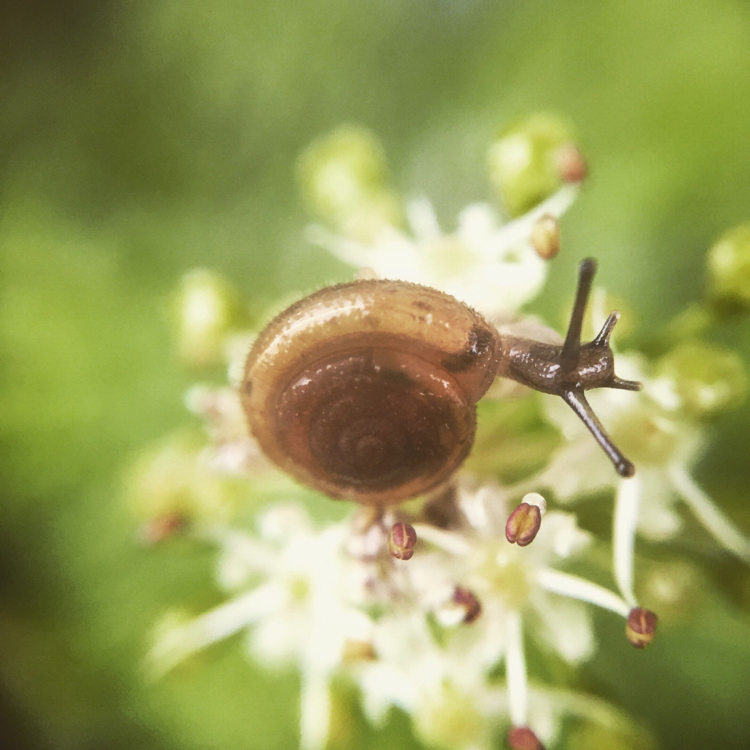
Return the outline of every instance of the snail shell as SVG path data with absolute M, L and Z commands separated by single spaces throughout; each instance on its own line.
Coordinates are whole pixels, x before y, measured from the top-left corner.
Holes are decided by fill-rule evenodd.
M 320 290 L 281 313 L 262 331 L 248 356 L 242 390 L 243 405 L 253 434 L 269 458 L 300 481 L 334 497 L 374 505 L 394 503 L 422 494 L 446 481 L 465 459 L 472 445 L 476 425 L 475 404 L 493 383 L 499 349 L 497 331 L 465 304 L 434 289 L 400 281 L 361 280 Z

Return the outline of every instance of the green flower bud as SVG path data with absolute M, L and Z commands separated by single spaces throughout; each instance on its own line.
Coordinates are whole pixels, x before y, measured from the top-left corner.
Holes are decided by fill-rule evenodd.
M 712 295 L 719 300 L 744 307 L 750 306 L 750 222 L 737 227 L 725 233 L 711 248 L 708 255 L 708 268 L 710 275 L 710 285 Z
M 157 541 L 190 525 L 208 525 L 227 522 L 245 499 L 246 488 L 241 480 L 220 475 L 207 466 L 202 453 L 203 443 L 198 437 L 188 433 L 181 432 L 171 436 L 154 448 L 143 453 L 132 465 L 125 478 L 125 490 L 128 501 L 134 513 L 142 522 L 140 534 L 144 542 Z
M 345 125 L 312 143 L 301 155 L 298 162 L 298 184 L 304 201 L 311 212 L 333 226 L 358 239 L 367 240 L 384 224 L 400 224 L 400 213 L 398 201 L 390 188 L 386 160 L 381 144 L 370 131 L 360 126 Z
M 680 345 L 661 358 L 657 365 L 656 375 L 673 379 L 675 389 L 682 403 L 682 407 L 693 417 L 706 416 L 736 405 L 744 398 L 747 385 L 746 375 L 741 358 L 734 352 L 712 345 L 699 342 L 688 342 Z
M 579 182 L 585 174 L 585 163 L 572 138 L 572 128 L 558 117 L 547 114 L 538 114 L 515 122 L 502 130 L 488 151 L 488 168 L 491 181 L 511 215 L 515 216 L 524 213 L 549 196 L 565 182 Z
M 182 279 L 173 304 L 174 316 L 177 328 L 180 356 L 190 366 L 205 366 L 222 362 L 227 337 L 245 321 L 238 294 L 229 282 L 220 274 L 204 269 L 196 269 L 186 274 Z

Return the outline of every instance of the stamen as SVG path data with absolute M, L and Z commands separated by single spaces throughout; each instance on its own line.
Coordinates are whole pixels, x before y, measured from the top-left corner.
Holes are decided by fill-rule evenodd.
M 529 240 L 533 225 L 542 217 L 548 214 L 556 218 L 562 216 L 572 204 L 577 196 L 579 189 L 577 185 L 565 185 L 547 199 L 525 214 L 503 225 L 498 231 L 496 236 L 497 240 L 492 246 L 492 256 L 498 255 L 518 244 Z
M 411 559 L 414 553 L 414 548 L 417 542 L 417 535 L 412 525 L 407 523 L 398 522 L 393 525 L 388 538 L 388 549 L 391 556 L 397 559 L 405 561 Z
M 637 648 L 642 649 L 653 641 L 658 620 L 657 616 L 654 612 L 636 606 L 630 613 L 626 625 L 626 635 L 630 643 Z
M 511 750 L 544 750 L 544 747 L 531 729 L 527 727 L 519 727 L 513 726 L 508 733 L 508 744 Z
M 531 543 L 536 536 L 541 526 L 541 512 L 539 507 L 530 504 L 526 502 L 521 502 L 512 512 L 507 521 L 505 529 L 505 535 L 508 542 L 513 543 L 517 543 L 519 547 L 524 547 Z
M 470 624 L 476 621 L 481 614 L 482 610 L 481 604 L 473 592 L 465 588 L 459 586 L 454 589 L 452 600 L 454 604 L 464 612 L 462 622 L 465 624 Z
M 545 214 L 536 221 L 532 227 L 530 237 L 532 245 L 539 256 L 545 260 L 550 260 L 558 255 L 560 248 L 560 228 L 558 220 L 550 214 Z

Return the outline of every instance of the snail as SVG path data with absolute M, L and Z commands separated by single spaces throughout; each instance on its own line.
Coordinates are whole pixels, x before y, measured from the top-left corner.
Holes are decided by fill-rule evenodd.
M 294 304 L 271 321 L 255 341 L 246 361 L 241 397 L 250 428 L 263 451 L 276 464 L 298 480 L 333 497 L 377 506 L 400 502 L 436 489 L 450 478 L 471 451 L 476 425 L 476 404 L 497 377 L 510 378 L 533 389 L 561 397 L 581 419 L 623 477 L 633 476 L 634 466 L 613 443 L 588 404 L 584 392 L 593 388 L 640 389 L 641 383 L 617 378 L 609 340 L 620 313 L 613 312 L 592 342 L 580 343 L 584 314 L 597 264 L 592 258 L 581 262 L 576 297 L 564 344 L 556 345 L 502 333 L 467 305 L 435 289 L 403 281 L 366 279 L 324 288 Z

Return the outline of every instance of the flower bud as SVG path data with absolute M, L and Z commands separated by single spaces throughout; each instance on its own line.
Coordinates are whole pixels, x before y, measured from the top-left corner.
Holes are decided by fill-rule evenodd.
M 737 405 L 744 397 L 747 385 L 745 372 L 741 358 L 734 352 L 700 342 L 688 342 L 680 345 L 661 358 L 657 366 L 657 375 L 671 378 L 682 406 L 690 416 L 698 417 L 710 415 L 724 409 Z
M 226 279 L 219 274 L 205 269 L 194 269 L 182 278 L 173 306 L 177 329 L 180 355 L 188 365 L 200 367 L 219 363 L 223 356 L 226 339 L 231 332 L 244 322 L 237 292 Z
M 544 750 L 544 747 L 532 730 L 527 727 L 512 727 L 508 733 L 508 745 L 513 750 Z
M 626 627 L 626 635 L 631 644 L 637 648 L 643 648 L 652 642 L 654 638 L 658 619 L 657 615 L 649 610 L 640 607 L 636 607 L 631 610 L 628 617 Z
M 204 450 L 204 440 L 201 435 L 183 431 L 174 434 L 136 458 L 124 477 L 124 488 L 128 502 L 142 525 L 141 535 L 146 542 L 182 525 L 201 526 L 225 523 L 232 517 L 240 504 L 247 501 L 247 480 L 219 475 L 207 465 Z
M 536 221 L 532 226 L 530 238 L 533 246 L 539 256 L 545 260 L 551 260 L 559 253 L 560 247 L 560 229 L 558 220 L 553 216 L 549 214 L 545 214 Z
M 711 248 L 708 255 L 708 268 L 710 275 L 710 285 L 713 296 L 723 301 L 740 305 L 744 307 L 750 306 L 750 222 L 737 227 L 725 233 Z
M 538 114 L 512 124 L 501 131 L 488 151 L 488 166 L 490 179 L 511 215 L 517 216 L 532 208 L 550 195 L 566 181 L 578 182 L 585 173 L 585 163 L 573 144 L 571 129 L 565 122 L 556 117 L 545 114 Z
M 407 523 L 397 522 L 392 527 L 388 540 L 388 548 L 390 555 L 399 560 L 409 560 L 413 555 L 415 545 L 417 541 L 417 536 L 413 526 Z
M 398 203 L 388 184 L 388 171 L 384 152 L 377 138 L 368 130 L 359 126 L 345 125 L 312 143 L 300 157 L 298 164 L 298 180 L 303 199 L 311 212 L 333 226 L 361 239 L 368 239 L 367 234 L 376 231 L 379 225 L 398 223 L 400 218 Z
M 536 536 L 541 526 L 541 511 L 539 507 L 522 501 L 510 515 L 506 524 L 505 535 L 509 543 L 516 543 L 521 547 L 526 546 L 532 542 Z

